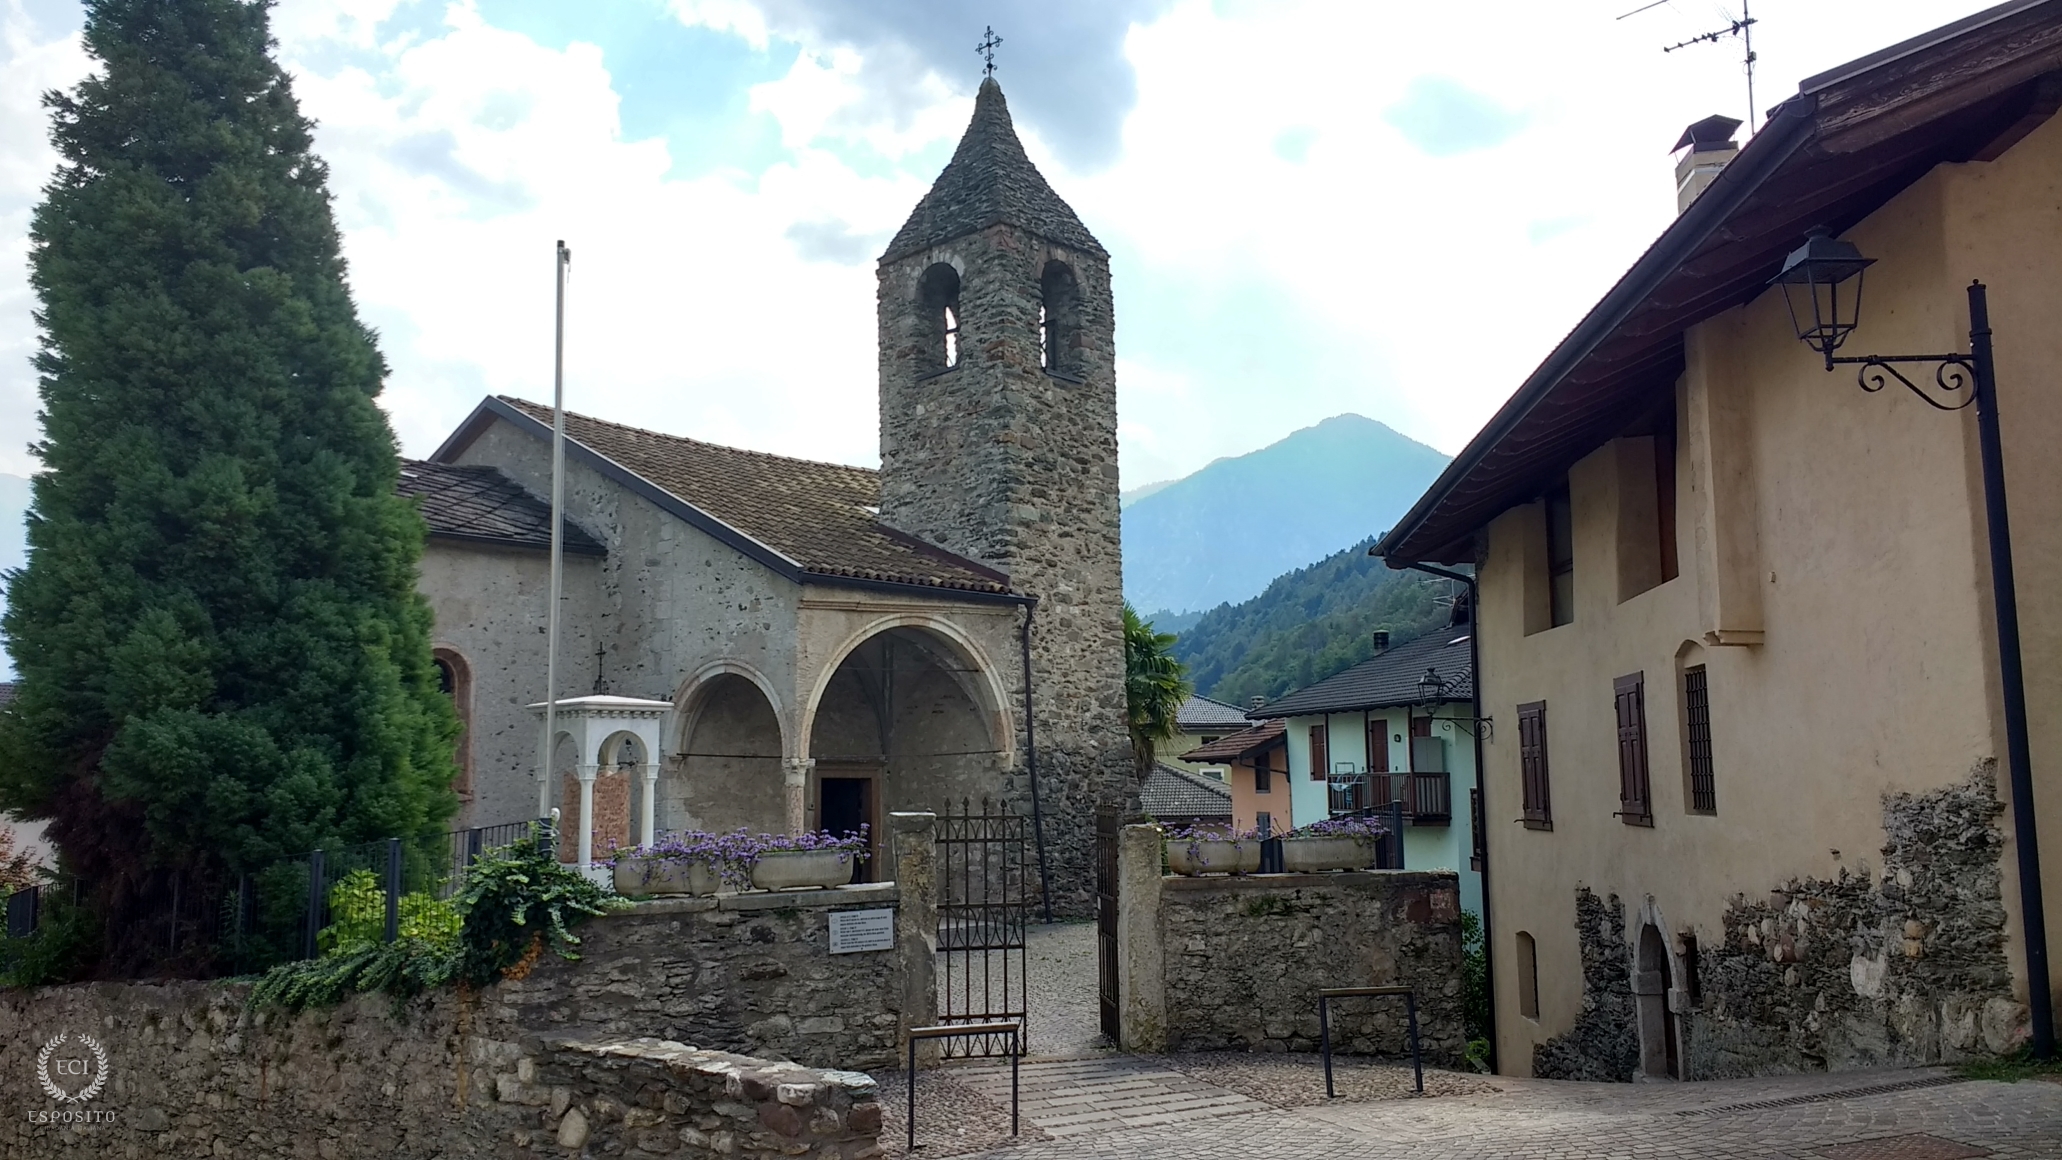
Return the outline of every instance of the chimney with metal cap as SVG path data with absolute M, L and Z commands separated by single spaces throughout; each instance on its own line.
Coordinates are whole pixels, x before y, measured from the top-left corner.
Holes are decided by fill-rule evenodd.
M 1268 698 L 1261 695 L 1255 695 L 1250 698 L 1249 705 L 1249 712 L 1256 712 L 1266 705 Z
M 1676 165 L 1678 213 L 1682 212 L 1715 180 L 1719 173 L 1738 153 L 1739 147 L 1732 138 L 1742 122 L 1737 119 L 1719 115 L 1713 115 L 1688 126 L 1673 149 L 1681 153 Z
M 1385 652 L 1390 647 L 1390 633 L 1386 630 L 1375 630 L 1372 634 L 1373 653 L 1378 654 Z

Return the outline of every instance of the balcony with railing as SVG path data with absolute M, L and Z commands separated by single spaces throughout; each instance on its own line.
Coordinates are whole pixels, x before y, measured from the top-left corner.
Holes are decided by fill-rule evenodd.
M 1409 824 L 1415 826 L 1447 826 L 1452 822 L 1451 781 L 1448 772 L 1417 772 L 1334 774 L 1328 779 L 1330 814 L 1335 817 L 1385 813 L 1393 802 L 1400 802 Z

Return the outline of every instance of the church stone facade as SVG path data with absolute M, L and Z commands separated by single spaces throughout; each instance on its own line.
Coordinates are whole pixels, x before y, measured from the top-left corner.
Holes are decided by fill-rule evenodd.
M 658 830 L 846 828 L 864 820 L 879 834 L 886 812 L 995 798 L 1040 818 L 1057 908 L 1076 912 L 1088 906 L 1094 812 L 1133 795 L 1124 714 L 1113 321 L 1107 254 L 1024 156 L 998 85 L 986 81 L 961 146 L 879 263 L 880 472 L 721 447 L 577 415 L 568 415 L 567 544 L 559 696 L 606 693 L 670 702 L 660 754 L 643 754 L 627 732 L 584 754 L 562 738 L 553 758 L 552 804 L 578 800 L 566 791 L 578 778 L 616 778 L 639 816 L 645 762 L 659 766 L 652 806 Z M 538 785 L 549 518 L 550 411 L 517 399 L 487 399 L 426 463 L 408 465 L 402 488 L 418 497 L 432 531 L 421 582 L 437 616 L 439 658 L 465 721 L 466 822 L 481 826 L 535 815 Z M 596 833 L 625 831 L 597 806 Z

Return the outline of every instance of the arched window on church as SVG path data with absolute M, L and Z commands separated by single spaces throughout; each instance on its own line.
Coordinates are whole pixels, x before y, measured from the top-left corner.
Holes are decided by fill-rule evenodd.
M 938 373 L 955 367 L 959 363 L 961 334 L 960 317 L 960 276 L 950 264 L 941 262 L 931 266 L 922 275 L 919 285 L 922 325 L 920 356 L 923 373 Z
M 450 698 L 460 726 L 455 755 L 457 771 L 451 787 L 463 803 L 469 803 L 472 796 L 473 765 L 470 732 L 472 722 L 471 673 L 464 659 L 456 650 L 440 647 L 433 650 L 433 663 L 440 692 Z
M 1050 374 L 1075 380 L 1080 377 L 1080 353 L 1079 346 L 1081 298 L 1078 282 L 1072 270 L 1060 261 L 1048 261 L 1041 276 L 1042 300 L 1039 315 L 1040 362 Z

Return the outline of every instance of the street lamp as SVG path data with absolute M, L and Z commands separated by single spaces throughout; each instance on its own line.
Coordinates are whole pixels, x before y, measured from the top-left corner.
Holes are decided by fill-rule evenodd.
M 1858 325 L 1863 272 L 1872 262 L 1852 244 L 1816 229 L 1801 247 L 1790 254 L 1771 284 L 1781 285 L 1797 337 L 1823 356 L 1829 373 L 1837 365 L 1858 365 L 1858 383 L 1865 392 L 1881 391 L 1893 377 L 1936 410 L 1957 411 L 1975 404 L 1990 556 L 2022 918 L 2026 952 L 2033 1055 L 2044 1060 L 2054 1055 L 2054 1032 L 2032 780 L 2018 618 L 1986 289 L 1979 280 L 1969 284 L 1970 351 L 1938 354 L 1838 356 L 1834 353 Z M 1970 388 L 1957 402 L 1944 402 L 1897 370 L 1897 366 L 1930 363 L 1936 388 L 1949 394 Z M 1852 290 L 1841 289 L 1851 278 Z
M 1423 677 L 1418 681 L 1417 688 L 1419 703 L 1427 705 L 1434 704 L 1445 699 L 1448 686 L 1446 680 L 1438 674 L 1436 667 L 1428 667 Z

